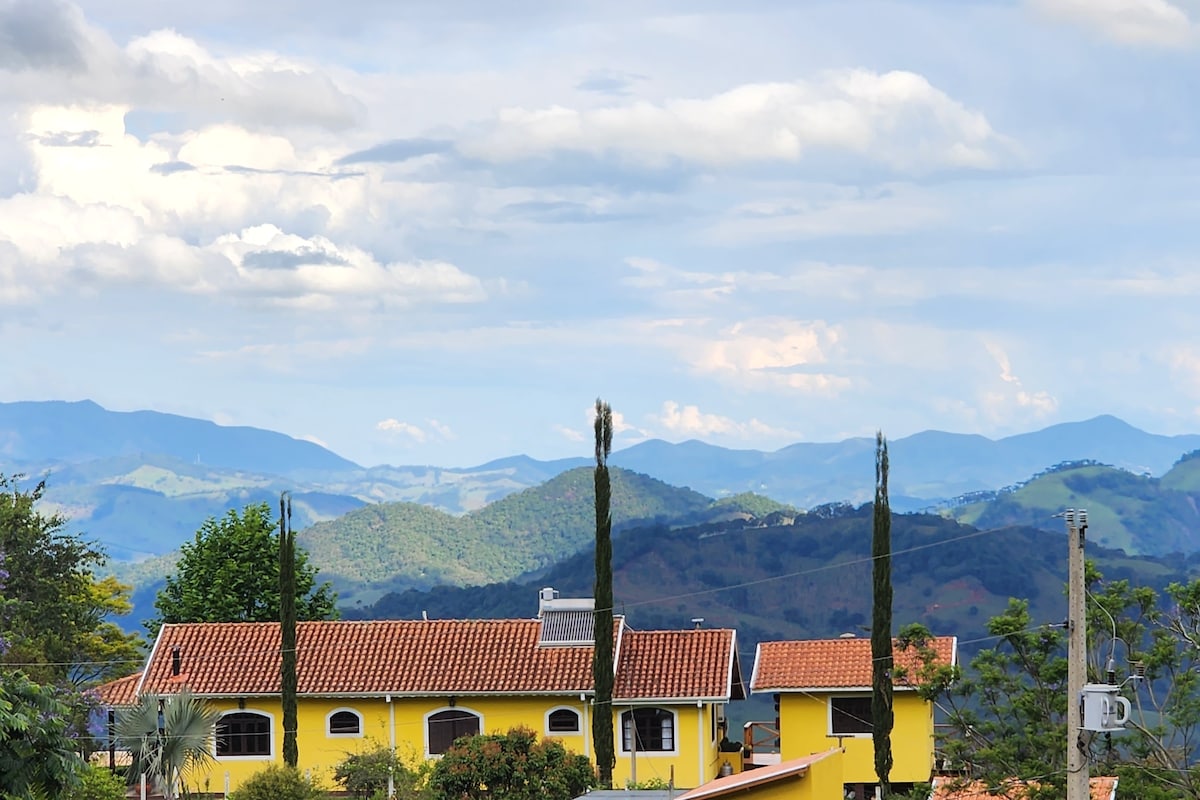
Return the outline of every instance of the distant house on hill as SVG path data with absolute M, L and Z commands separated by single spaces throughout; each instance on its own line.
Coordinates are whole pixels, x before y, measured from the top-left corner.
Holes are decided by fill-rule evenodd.
M 428 758 L 438 758 L 458 736 L 505 731 L 518 724 L 561 740 L 569 750 L 591 757 L 592 694 L 593 601 L 561 599 L 544 589 L 537 619 L 493 620 L 301 621 L 297 641 L 299 766 L 332 786 L 332 768 L 349 754 L 380 743 Z M 636 631 L 618 616 L 614 626 L 615 681 L 613 698 L 617 759 L 613 784 L 623 787 L 636 768 L 638 780 L 674 778 L 676 786 L 698 786 L 716 777 L 728 755 L 718 747 L 725 734 L 725 704 L 746 697 L 733 629 Z M 188 786 L 235 787 L 268 763 L 282 762 L 281 637 L 278 623 L 164 624 L 143 672 L 103 686 L 100 695 L 111 705 L 130 704 L 145 696 L 169 700 L 185 687 L 221 711 L 213 747 L 214 765 L 188 776 Z
M 843 784 L 859 798 L 865 797 L 879 781 L 874 768 L 871 710 L 872 653 L 869 640 L 846 636 L 838 639 L 763 642 L 758 645 L 751 683 L 751 692 L 774 695 L 777 705 L 778 756 L 749 753 L 747 767 L 776 760 L 786 762 L 835 748 L 845 751 L 842 761 Z M 889 777 L 896 790 L 930 781 L 934 765 L 934 730 L 933 705 L 902 680 L 894 682 L 893 767 Z M 953 637 L 935 637 L 927 642 L 936 664 L 955 665 L 957 658 L 957 640 Z M 897 641 L 894 662 L 912 674 L 920 664 L 915 648 L 901 650 Z

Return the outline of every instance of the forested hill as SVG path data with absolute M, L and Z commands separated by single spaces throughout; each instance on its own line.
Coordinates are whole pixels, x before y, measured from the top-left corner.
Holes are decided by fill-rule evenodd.
M 1193 553 L 1200 549 L 1200 452 L 1186 454 L 1161 477 L 1135 473 L 1105 465 L 1085 462 L 1063 465 L 1050 469 L 1008 491 L 983 493 L 958 506 L 953 513 L 960 520 L 983 527 L 1022 524 L 1053 530 L 1062 530 L 1062 521 L 1054 516 L 1064 508 L 1085 508 L 1089 512 L 1089 540 L 1132 553 L 1162 555 L 1170 553 Z
M 386 589 L 425 588 L 438 584 L 471 585 L 512 579 L 529 572 L 544 569 L 590 545 L 595 531 L 593 470 L 580 467 L 561 474 L 539 486 L 506 497 L 478 510 L 457 517 L 412 503 L 388 503 L 369 506 L 300 532 L 297 539 L 321 570 L 322 577 L 333 581 L 346 601 L 357 601 Z M 628 470 L 612 470 L 614 529 L 660 522 L 684 525 L 702 520 L 783 510 L 787 507 L 764 498 L 747 495 L 716 502 L 689 489 L 679 488 Z
M 703 617 L 705 626 L 737 628 L 742 652 L 752 654 L 754 642 L 770 639 L 836 636 L 846 632 L 863 634 L 871 616 L 870 507 L 796 517 L 793 524 L 767 526 L 760 520 L 734 520 L 681 528 L 653 525 L 630 529 L 615 538 L 613 560 L 616 607 L 636 629 L 687 627 L 694 617 Z M 1065 618 L 1066 536 L 1021 525 L 982 531 L 936 515 L 895 515 L 892 528 L 896 623 L 923 622 L 938 634 L 957 634 L 967 643 L 985 636 L 985 620 L 1003 610 L 1010 597 L 1028 598 L 1036 621 L 1057 624 Z M 538 588 L 551 585 L 565 596 L 591 596 L 595 567 L 590 549 L 564 560 L 535 579 L 469 588 L 438 588 L 389 594 L 371 606 L 346 610 L 347 616 L 373 618 L 419 618 L 423 612 L 434 618 L 530 617 L 536 614 Z M 1091 545 L 1088 553 L 1108 579 L 1124 579 L 1158 588 L 1188 578 L 1198 560 L 1139 558 Z

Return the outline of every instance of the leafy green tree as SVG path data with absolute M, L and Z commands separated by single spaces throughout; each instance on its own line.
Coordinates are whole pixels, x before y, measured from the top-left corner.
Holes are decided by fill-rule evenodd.
M 35 683 L 21 671 L 0 670 L 0 796 L 24 797 L 40 793 L 50 797 L 60 797 L 76 785 L 81 766 L 70 731 L 69 721 L 71 709 L 62 699 L 62 691 Z
M 0 610 L 0 664 L 20 664 L 33 681 L 76 689 L 129 673 L 142 659 L 140 637 L 125 633 L 109 618 L 130 612 L 129 587 L 111 578 L 96 579 L 95 571 L 105 563 L 105 553 L 79 536 L 65 532 L 67 520 L 58 514 L 43 514 L 37 507 L 45 492 L 45 482 L 39 482 L 31 489 L 20 488 L 21 476 L 0 476 L 0 567 L 4 601 Z
M 888 454 L 887 443 L 881 432 L 877 432 L 876 449 L 876 479 L 873 518 L 872 554 L 873 560 L 873 615 L 871 633 L 872 673 L 872 696 L 871 709 L 875 767 L 882 796 L 886 798 L 890 793 L 889 775 L 893 762 L 891 735 L 893 727 L 893 664 L 892 619 L 893 589 L 891 579 L 891 514 L 888 493 Z
M 182 546 L 176 574 L 168 577 L 154 603 L 159 615 L 145 624 L 153 636 L 164 623 L 203 622 L 280 621 L 279 537 L 267 503 L 246 505 L 241 515 L 232 509 L 221 519 L 209 518 L 196 533 L 194 540 Z M 303 620 L 331 619 L 336 616 L 335 597 L 328 583 L 315 586 L 317 569 L 309 564 L 306 551 L 297 548 L 295 562 L 295 576 L 297 616 Z
M 486 798 L 505 798 L 509 800 L 567 800 L 581 795 L 596 783 L 596 775 L 588 758 L 568 752 L 560 741 L 552 739 L 539 740 L 531 729 L 517 727 L 504 734 L 477 735 L 458 740 L 435 765 L 429 782 L 435 797 L 441 800 L 482 800 Z
M 327 793 L 295 768 L 284 765 L 271 765 L 256 773 L 230 794 L 230 800 L 326 800 Z
M 594 475 L 595 503 L 595 555 L 593 676 L 594 692 L 592 731 L 600 786 L 608 788 L 612 783 L 612 771 L 615 764 L 615 749 L 613 727 L 612 696 L 614 679 L 613 648 L 613 605 L 611 483 L 607 464 L 612 442 L 612 413 L 610 405 L 596 399 L 594 424 L 596 465 Z
M 220 712 L 186 690 L 161 702 L 152 697 L 144 695 L 135 706 L 118 711 L 116 722 L 116 740 L 133 754 L 133 766 L 130 776 L 147 775 L 168 800 L 178 797 L 184 773 L 191 768 L 203 767 L 212 761 L 211 746 Z

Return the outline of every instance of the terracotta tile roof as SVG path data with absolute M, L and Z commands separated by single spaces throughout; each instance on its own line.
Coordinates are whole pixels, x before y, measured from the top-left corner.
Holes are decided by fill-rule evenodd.
M 675 800 L 698 800 L 740 793 L 750 788 L 792 777 L 804 777 L 812 765 L 840 751 L 836 749 L 749 770 L 733 775 L 718 778 L 678 796 Z
M 499 694 L 575 694 L 592 691 L 592 646 L 539 647 L 539 620 L 304 621 L 298 625 L 298 692 L 309 695 L 397 694 L 402 695 Z M 153 694 L 173 693 L 186 685 L 196 694 L 210 696 L 267 695 L 280 693 L 280 632 L 278 623 L 194 623 L 163 626 L 138 691 Z M 621 698 L 728 698 L 735 661 L 732 631 L 706 630 L 633 633 L 618 618 L 614 624 L 615 650 L 620 660 L 616 684 L 630 693 Z M 172 650 L 179 647 L 180 675 L 172 675 Z
M 758 645 L 751 685 L 752 692 L 776 692 L 792 690 L 871 688 L 872 661 L 870 641 L 866 638 L 839 638 L 819 640 L 763 642 Z M 957 641 L 955 637 L 935 637 L 929 642 L 936 652 L 940 664 L 955 664 L 957 657 Z M 913 670 L 919 662 L 913 648 L 903 651 L 895 644 L 894 663 Z
M 614 700 L 655 699 L 707 699 L 722 698 L 741 699 L 745 696 L 736 649 L 736 634 L 731 629 L 699 629 L 656 631 L 635 631 L 627 629 L 622 638 L 613 692 Z
M 933 791 L 929 800 L 1021 800 L 1026 796 L 1021 789 L 1031 784 L 1014 780 L 1000 787 L 989 787 L 981 781 L 974 781 L 965 784 L 952 778 L 938 777 L 933 780 Z M 1089 800 L 1115 800 L 1118 777 L 1092 777 L 1089 781 Z
M 97 694 L 102 705 L 109 706 L 133 706 L 136 702 L 136 687 L 142 675 L 140 672 L 97 686 L 94 690 Z

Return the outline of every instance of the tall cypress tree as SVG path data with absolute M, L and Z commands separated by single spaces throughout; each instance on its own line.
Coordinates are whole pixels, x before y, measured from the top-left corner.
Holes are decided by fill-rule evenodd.
M 285 492 L 280 499 L 280 524 L 279 565 L 281 640 L 281 682 L 283 729 L 283 756 L 285 764 L 294 769 L 298 763 L 297 729 L 298 725 L 297 698 L 297 622 L 295 556 L 295 539 L 291 524 L 291 500 Z
M 890 538 L 891 516 L 888 494 L 888 458 L 887 443 L 881 432 L 877 432 L 875 497 L 873 511 L 873 613 L 871 633 L 872 671 L 872 698 L 871 709 L 875 768 L 879 781 L 882 798 L 890 795 L 890 773 L 893 763 L 891 736 L 893 725 L 893 684 L 892 679 L 893 661 L 892 618 L 893 592 L 891 578 L 891 547 Z
M 597 764 L 599 786 L 611 789 L 613 768 L 615 764 L 612 699 L 614 676 L 613 651 L 613 610 L 611 520 L 611 486 L 607 463 L 612 441 L 612 413 L 610 405 L 596 399 L 594 424 L 596 465 L 594 475 L 596 532 L 595 536 L 594 633 L 593 673 L 594 687 L 594 704 L 592 720 L 592 732 Z

